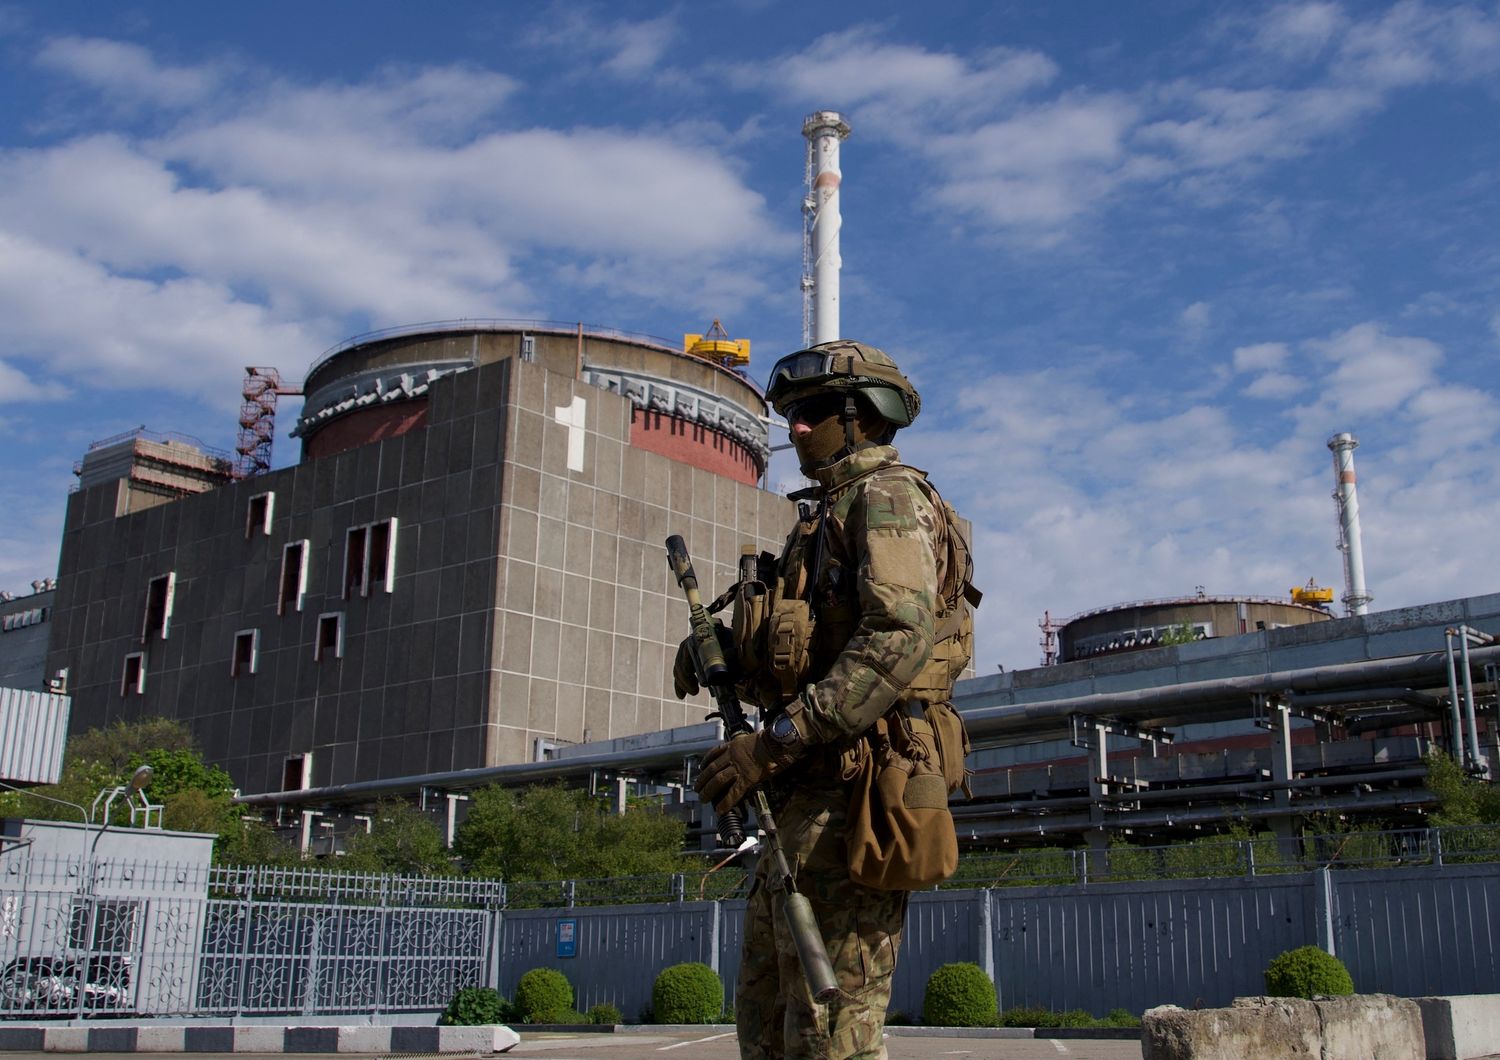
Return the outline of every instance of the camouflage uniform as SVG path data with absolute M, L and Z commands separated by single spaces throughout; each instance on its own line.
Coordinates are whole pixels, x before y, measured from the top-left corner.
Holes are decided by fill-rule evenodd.
M 845 841 L 850 785 L 841 774 L 843 749 L 907 695 L 933 651 L 935 603 L 942 584 L 947 524 L 920 472 L 901 465 L 894 447 L 866 446 L 825 468 L 811 470 L 827 509 L 816 583 L 807 588 L 819 608 L 809 652 L 809 684 L 798 699 L 810 746 L 805 756 L 767 785 L 797 889 L 809 897 L 844 997 L 822 1007 L 814 1003 L 784 919 L 774 914 L 778 887 L 769 856 L 760 860 L 750 897 L 735 1001 L 742 1058 L 810 1058 L 885 1057 L 882 1034 L 908 899 L 908 892 L 873 890 L 850 881 Z M 806 521 L 793 532 L 777 567 L 784 583 L 795 566 L 807 563 L 816 531 Z M 764 673 L 749 674 L 741 695 L 774 714 L 779 691 Z

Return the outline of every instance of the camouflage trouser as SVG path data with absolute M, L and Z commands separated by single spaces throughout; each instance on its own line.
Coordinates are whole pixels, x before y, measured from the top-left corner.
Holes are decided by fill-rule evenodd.
M 833 789 L 795 793 L 776 817 L 785 851 L 796 876 L 797 889 L 808 896 L 844 996 L 825 1006 L 816 1004 L 804 979 L 796 949 L 782 914 L 772 856 L 763 852 L 756 872 L 746 915 L 743 951 L 735 1002 L 741 1058 L 748 1060 L 886 1058 L 882 1034 L 909 893 L 872 890 L 848 879 L 844 836 L 848 794 Z

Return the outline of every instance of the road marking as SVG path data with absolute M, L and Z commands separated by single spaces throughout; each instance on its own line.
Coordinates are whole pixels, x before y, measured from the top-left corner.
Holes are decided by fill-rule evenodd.
M 666 1046 L 659 1047 L 657 1051 L 666 1051 L 690 1045 L 696 1045 L 723 1039 L 729 1037 L 733 1037 L 738 1031 L 731 1031 L 700 1039 L 681 1042 Z
M 1059 1053 L 1066 1054 L 1070 1051 L 1068 1049 L 1060 1040 L 1051 1039 L 1047 1039 Z

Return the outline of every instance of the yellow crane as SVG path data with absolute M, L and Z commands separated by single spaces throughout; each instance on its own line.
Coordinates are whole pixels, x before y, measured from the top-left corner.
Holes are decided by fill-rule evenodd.
M 683 349 L 685 353 L 728 367 L 739 367 L 749 363 L 751 342 L 747 339 L 731 339 L 719 320 L 715 319 L 708 330 L 701 334 L 684 334 Z

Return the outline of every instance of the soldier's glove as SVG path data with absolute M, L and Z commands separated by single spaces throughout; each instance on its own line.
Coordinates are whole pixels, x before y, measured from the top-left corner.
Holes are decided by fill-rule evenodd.
M 701 689 L 694 653 L 694 637 L 690 635 L 680 643 L 673 666 L 673 688 L 678 699 L 698 694 Z M 732 631 L 715 619 L 714 627 L 727 663 L 733 673 L 736 668 L 736 657 Z
M 703 759 L 694 788 L 703 799 L 713 803 L 717 812 L 722 813 L 738 805 L 749 792 L 764 780 L 779 773 L 797 760 L 802 750 L 801 742 L 790 746 L 776 743 L 763 731 L 755 733 L 743 733 L 713 748 Z

